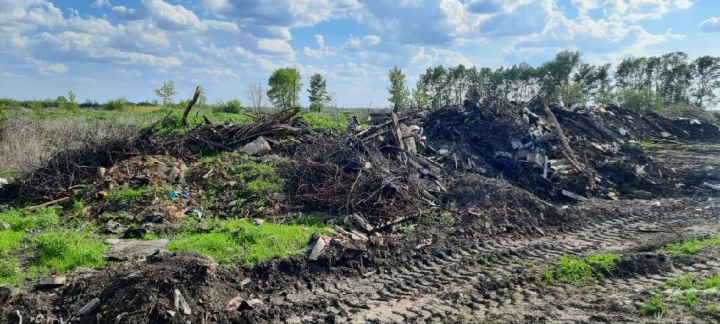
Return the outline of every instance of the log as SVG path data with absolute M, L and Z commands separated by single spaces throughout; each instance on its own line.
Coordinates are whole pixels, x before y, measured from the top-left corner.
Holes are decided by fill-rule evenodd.
M 201 94 L 201 90 L 200 86 L 197 86 L 194 94 L 193 97 L 188 104 L 183 113 L 182 120 L 183 125 L 186 127 L 188 126 L 188 122 L 187 119 L 191 109 L 196 103 L 198 99 Z

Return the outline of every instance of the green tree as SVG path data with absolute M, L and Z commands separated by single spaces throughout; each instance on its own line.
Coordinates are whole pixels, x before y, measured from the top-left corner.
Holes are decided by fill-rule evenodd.
M 267 95 L 276 107 L 281 108 L 288 108 L 296 106 L 299 98 L 299 93 L 302 87 L 301 78 L 301 74 L 294 68 L 286 67 L 282 68 L 276 69 L 270 77 L 268 81 L 269 90 L 268 90 Z
M 154 90 L 154 92 L 158 97 L 162 98 L 164 106 L 171 106 L 173 103 L 173 98 L 176 93 L 173 81 L 169 80 L 163 83 L 162 86 Z
M 326 80 L 318 73 L 316 73 L 311 76 L 309 89 L 308 89 L 310 105 L 309 110 L 319 112 L 323 110 L 325 106 L 331 99 L 327 92 L 326 85 Z
M 419 80 L 412 92 L 412 103 L 415 107 L 423 109 L 428 108 L 430 102 L 422 83 Z
M 716 91 L 720 86 L 720 57 L 703 56 L 697 58 L 692 65 L 692 71 L 694 80 L 694 84 L 692 93 L 693 103 L 699 108 L 705 108 L 714 105 L 718 102 L 718 97 Z
M 573 93 L 566 88 L 570 86 L 570 78 L 573 72 L 579 63 L 580 55 L 579 51 L 561 51 L 552 61 L 546 62 L 540 67 L 541 74 L 542 92 L 552 102 L 564 104 L 564 100 L 569 98 L 562 98 L 562 93 Z
M 394 111 L 399 111 L 400 109 L 407 108 L 409 101 L 409 91 L 406 85 L 406 77 L 402 70 L 397 67 L 393 67 L 393 68 L 389 70 L 388 75 L 391 85 L 388 89 L 390 96 L 388 99 L 393 106 Z

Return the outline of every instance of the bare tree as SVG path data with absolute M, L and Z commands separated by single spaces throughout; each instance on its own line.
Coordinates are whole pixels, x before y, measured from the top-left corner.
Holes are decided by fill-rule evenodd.
M 266 90 L 263 86 L 258 84 L 254 84 L 247 88 L 245 92 L 249 103 L 252 108 L 258 113 L 261 109 L 265 101 L 265 96 Z

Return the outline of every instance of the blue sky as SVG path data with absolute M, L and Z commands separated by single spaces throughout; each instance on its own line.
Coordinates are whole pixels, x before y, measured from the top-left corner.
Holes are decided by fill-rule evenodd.
M 468 65 L 496 67 L 524 62 L 537 65 L 564 49 L 581 50 L 584 60 L 591 63 L 618 62 L 624 57 L 654 55 L 678 50 L 687 52 L 692 58 L 702 55 L 720 56 L 720 0 L 399 0 L 391 1 L 335 0 L 138 0 L 0 0 L 0 97 L 31 98 L 55 97 L 73 89 L 81 102 L 87 99 L 102 101 L 124 95 L 131 101 L 154 100 L 153 90 L 165 80 L 174 80 L 178 93 L 176 100 L 190 96 L 195 85 L 203 84 L 210 101 L 238 98 L 246 102 L 245 90 L 253 84 L 266 84 L 268 75 L 277 67 L 290 66 L 300 69 L 306 86 L 312 73 L 322 73 L 328 80 L 328 89 L 340 106 L 387 106 L 387 69 L 396 65 L 406 70 L 411 86 L 419 74 L 430 65 Z

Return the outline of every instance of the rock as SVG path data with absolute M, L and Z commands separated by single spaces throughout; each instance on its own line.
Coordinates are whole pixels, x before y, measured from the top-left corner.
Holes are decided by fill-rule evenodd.
M 624 128 L 620 128 L 619 127 L 618 132 L 621 136 L 626 136 L 628 134 L 627 130 L 624 129 Z
M 44 287 L 59 287 L 65 285 L 66 281 L 66 277 L 64 276 L 52 276 L 50 277 L 45 277 L 40 279 L 37 285 L 37 286 Z
M 101 302 L 99 298 L 94 298 L 80 309 L 78 312 L 79 315 L 83 316 L 91 314 L 93 312 L 100 306 Z
M 0 178 L 0 188 L 1 188 L 5 185 L 9 184 L 9 180 L 8 180 L 4 178 Z
M 147 234 L 147 230 L 143 228 L 136 228 L 134 229 L 129 229 L 125 231 L 122 237 L 124 239 L 141 239 Z
M 104 240 L 104 243 L 111 245 L 113 245 L 118 243 L 122 240 L 121 239 L 109 238 Z
M 242 297 L 238 296 L 231 299 L 226 306 L 224 311 L 236 311 L 251 310 L 263 304 L 262 300 L 256 299 L 244 300 Z
M 0 228 L 5 229 L 10 229 L 11 227 L 11 225 L 7 223 L 0 223 Z
M 561 193 L 565 196 L 576 200 L 583 201 L 587 200 L 587 198 L 579 195 L 573 192 L 565 190 L 562 190 Z
M 263 137 L 261 136 L 254 140 L 244 145 L 242 148 L 238 149 L 239 152 L 245 153 L 249 155 L 254 155 L 258 156 L 263 155 L 271 151 L 270 143 Z
M 127 227 L 115 221 L 112 220 L 106 223 L 105 230 L 108 233 L 117 234 L 121 234 L 126 232 L 127 231 Z
M 254 219 L 253 223 L 258 226 L 260 226 L 260 225 L 264 224 L 264 220 L 262 219 Z
M 3 305 L 10 298 L 12 291 L 10 288 L 4 286 L 0 286 L 0 305 Z
M 635 190 L 629 195 L 631 198 L 638 199 L 653 199 L 653 195 L 651 192 L 644 190 Z
M 152 213 L 145 215 L 143 222 L 148 223 L 162 223 L 164 218 L 164 214 L 161 212 L 152 212 Z
M 121 241 L 113 245 L 105 254 L 108 259 L 115 260 L 120 260 L 143 259 L 160 251 L 165 249 L 170 240 L 165 239 L 159 239 L 157 240 L 140 241 L 132 240 L 129 241 L 125 240 Z
M 167 313 L 170 318 L 171 316 L 171 318 L 175 316 L 176 312 L 177 311 L 167 310 L 166 313 Z
M 190 307 L 181 293 L 178 289 L 174 289 L 174 305 L 176 309 L 186 315 L 190 315 L 191 313 L 191 309 Z
M 326 245 L 325 239 L 321 237 L 319 237 L 316 241 L 309 257 L 310 260 L 317 260 L 322 253 Z

